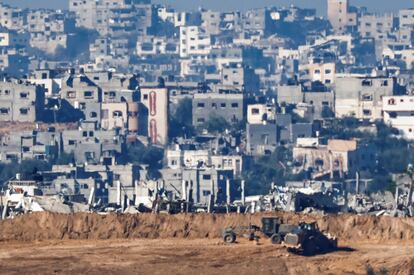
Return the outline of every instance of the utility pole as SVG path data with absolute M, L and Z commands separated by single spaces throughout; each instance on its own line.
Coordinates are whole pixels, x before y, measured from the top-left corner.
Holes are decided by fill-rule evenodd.
M 411 206 L 412 202 L 414 179 L 413 177 L 414 173 L 414 168 L 412 164 L 409 164 L 407 168 L 407 172 L 410 178 L 410 186 L 409 193 L 408 197 L 407 206 Z

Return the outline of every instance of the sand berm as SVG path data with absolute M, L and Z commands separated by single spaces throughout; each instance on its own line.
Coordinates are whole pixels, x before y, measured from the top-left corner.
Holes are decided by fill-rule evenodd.
M 261 216 L 274 216 L 282 218 L 286 223 L 296 223 L 300 221 L 316 221 L 320 229 L 333 235 L 344 241 L 379 241 L 410 240 L 414 238 L 414 218 L 401 218 L 349 215 L 304 215 L 292 213 L 281 212 L 250 215 L 228 214 L 180 214 L 176 215 L 152 214 L 121 215 L 114 214 L 104 215 L 85 213 L 69 215 L 40 212 L 19 216 L 13 219 L 0 222 L 0 241 L 30 241 L 53 240 L 82 239 L 99 240 L 110 239 L 147 238 L 151 239 L 162 238 L 186 238 L 190 239 L 211 238 L 220 238 L 223 228 L 230 226 L 235 226 L 253 224 L 260 225 Z

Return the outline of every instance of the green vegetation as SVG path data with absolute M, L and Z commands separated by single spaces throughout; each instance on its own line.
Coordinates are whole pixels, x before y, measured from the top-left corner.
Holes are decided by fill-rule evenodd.
M 223 117 L 215 115 L 210 115 L 210 116 L 206 122 L 204 124 L 202 128 L 206 129 L 211 133 L 221 133 L 225 131 L 226 129 L 230 129 L 232 127 L 231 126 Z
M 195 130 L 192 124 L 192 100 L 189 98 L 185 98 L 180 101 L 176 110 L 170 117 L 169 126 L 169 138 L 182 137 L 191 137 L 195 135 Z
M 292 176 L 289 172 L 285 164 L 292 159 L 291 151 L 284 147 L 279 147 L 270 155 L 263 156 L 254 160 L 250 168 L 243 173 L 243 177 L 246 182 L 246 193 L 249 195 L 262 194 L 266 194 L 270 189 L 272 182 L 278 185 L 284 185 L 286 180 L 292 179 Z
M 153 146 L 146 147 L 139 143 L 134 143 L 136 144 L 131 144 L 127 146 L 126 153 L 122 156 L 121 163 L 130 163 L 140 165 L 148 165 L 148 174 L 151 179 L 156 179 L 160 178 L 159 168 L 160 169 L 162 168 L 164 155 L 164 150 L 161 148 Z

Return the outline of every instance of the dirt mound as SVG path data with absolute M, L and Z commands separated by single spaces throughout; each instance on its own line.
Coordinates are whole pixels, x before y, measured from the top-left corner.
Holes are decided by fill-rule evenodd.
M 368 240 L 384 241 L 389 240 L 410 240 L 414 238 L 414 219 L 407 219 L 384 217 L 345 215 L 333 215 L 325 216 L 284 213 L 280 213 L 249 215 L 239 215 L 235 214 L 225 215 L 192 214 L 168 215 L 143 214 L 131 215 L 103 215 L 84 213 L 70 215 L 47 213 L 36 213 L 20 216 L 14 219 L 0 222 L 0 241 L 27 241 L 73 239 L 112 239 L 135 238 L 188 238 L 192 239 L 203 238 L 217 238 L 221 236 L 222 229 L 229 226 L 247 225 L 250 223 L 259 225 L 262 216 L 276 216 L 282 218 L 287 222 L 296 223 L 300 221 L 317 221 L 321 229 L 334 235 L 343 240 L 361 241 Z

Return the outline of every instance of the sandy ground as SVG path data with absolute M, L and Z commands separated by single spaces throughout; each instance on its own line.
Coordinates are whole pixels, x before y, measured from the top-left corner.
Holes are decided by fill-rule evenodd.
M 194 240 L 174 239 L 159 239 L 155 240 L 141 239 L 133 240 L 89 240 L 47 241 L 28 243 L 0 243 L 0 274 L 43 274 L 47 273 L 86 274 L 234 274 L 366 274 L 366 265 L 370 265 L 377 271 L 383 268 L 387 269 L 390 274 L 410 274 L 414 257 L 414 244 L 400 243 L 343 243 L 341 251 L 312 257 L 288 254 L 283 247 L 270 245 L 267 240 L 262 240 L 259 245 L 242 239 L 238 244 L 227 245 L 218 240 L 198 239 Z

